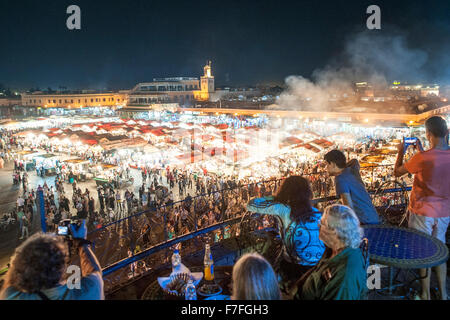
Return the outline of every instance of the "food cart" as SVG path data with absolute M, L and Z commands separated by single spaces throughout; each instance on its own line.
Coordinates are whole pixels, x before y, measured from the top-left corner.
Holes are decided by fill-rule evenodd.
M 18 159 L 19 161 L 23 161 L 25 170 L 28 171 L 34 170 L 35 168 L 35 164 L 33 161 L 33 157 L 40 154 L 39 152 L 28 150 L 25 150 L 17 152 Z
M 71 159 L 63 160 L 62 162 L 66 165 L 68 172 L 70 172 L 74 175 L 68 179 L 73 178 L 78 181 L 85 181 L 94 177 L 93 173 L 89 172 L 91 171 L 90 169 L 91 165 L 89 160 L 86 160 L 78 158 L 76 159 Z
M 110 188 L 114 189 L 115 173 L 115 172 L 119 167 L 115 165 L 107 164 L 102 163 L 95 167 L 93 172 L 94 176 L 93 180 L 95 181 L 97 186 L 109 187 Z
M 47 176 L 51 176 L 56 175 L 56 168 L 60 166 L 60 162 L 57 156 L 53 154 L 39 154 L 33 157 L 33 161 L 35 168 L 40 168 L 43 170 L 43 174 Z
M 93 179 L 96 183 L 97 186 L 101 186 L 101 187 L 105 188 L 107 187 L 111 189 L 115 189 L 114 184 L 112 180 L 98 177 L 94 177 Z

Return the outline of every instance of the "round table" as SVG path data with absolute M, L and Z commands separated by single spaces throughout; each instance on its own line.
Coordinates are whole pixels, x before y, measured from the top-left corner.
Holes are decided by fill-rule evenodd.
M 145 290 L 141 297 L 141 300 L 182 300 L 185 298 L 181 297 L 172 296 L 165 294 L 158 282 L 157 278 L 149 283 L 148 287 Z M 230 290 L 232 271 L 233 266 L 215 266 L 214 270 L 215 282 L 221 286 L 222 290 L 221 295 L 231 295 Z M 194 266 L 189 268 L 191 272 L 203 272 L 203 267 L 198 267 Z M 197 293 L 197 299 L 202 300 L 206 298 Z M 198 287 L 202 285 L 203 279 L 202 280 Z M 170 270 L 167 270 L 167 274 L 170 274 Z
M 444 263 L 448 258 L 449 252 L 447 246 L 438 239 L 417 230 L 392 226 L 376 225 L 363 226 L 364 231 L 364 235 L 368 240 L 368 248 L 370 261 L 377 263 L 398 268 L 411 268 L 416 269 L 433 267 Z
M 363 227 L 364 233 L 364 237 L 368 239 L 368 250 L 369 258 L 372 262 L 388 266 L 389 268 L 389 294 L 392 294 L 393 288 L 393 273 L 392 268 L 407 269 L 425 269 L 439 265 L 447 261 L 449 254 L 447 246 L 442 242 L 436 238 L 417 230 L 393 226 L 379 225 L 368 225 Z M 416 278 L 408 283 L 407 288 L 411 283 L 421 278 Z

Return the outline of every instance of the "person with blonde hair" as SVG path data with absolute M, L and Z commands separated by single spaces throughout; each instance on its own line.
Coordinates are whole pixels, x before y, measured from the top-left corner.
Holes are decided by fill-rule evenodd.
M 367 265 L 360 248 L 363 232 L 358 219 L 356 215 L 352 209 L 344 205 L 335 204 L 325 208 L 323 215 L 319 223 L 320 229 L 320 238 L 325 244 L 327 248 L 322 258 L 319 263 L 299 280 L 296 287 L 296 294 L 294 288 L 294 299 L 305 300 L 359 300 L 364 298 L 367 293 Z
M 232 281 L 233 280 L 232 300 L 281 300 L 281 294 L 278 285 L 277 277 L 270 263 L 262 256 L 256 253 L 250 253 L 242 256 L 233 267 Z

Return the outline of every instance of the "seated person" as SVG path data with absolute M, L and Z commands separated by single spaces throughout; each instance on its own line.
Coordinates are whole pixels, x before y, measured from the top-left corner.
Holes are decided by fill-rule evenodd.
M 84 220 L 82 225 L 76 230 L 70 226 L 74 241 L 74 246 L 78 247 L 81 265 L 79 288 L 76 288 L 77 283 L 70 283 L 75 286 L 72 290 L 64 278 L 68 269 L 69 254 L 67 243 L 62 236 L 38 233 L 32 236 L 16 249 L 2 289 L 0 293 L 0 299 L 9 300 L 104 300 L 102 272 L 100 265 L 86 240 L 87 230 Z
M 278 286 L 277 277 L 270 263 L 260 255 L 256 253 L 250 253 L 242 256 L 233 267 L 233 272 L 232 276 L 233 286 L 231 300 L 281 300 L 281 295 Z
M 321 213 L 311 205 L 312 191 L 308 180 L 299 176 L 289 176 L 282 184 L 278 194 L 274 197 L 269 197 L 250 200 L 246 210 L 262 214 L 276 215 L 280 217 L 283 223 L 284 234 L 283 245 L 284 243 L 283 258 L 280 264 L 280 268 L 279 273 L 285 285 L 290 286 L 290 281 L 299 279 L 307 270 L 316 265 L 321 258 L 325 250 L 325 246 L 319 238 L 319 230 L 318 223 L 321 217 Z
M 353 209 L 359 220 L 362 224 L 379 224 L 380 220 L 379 216 L 374 206 L 373 206 L 371 198 L 367 191 L 360 175 L 360 166 L 357 160 L 353 159 L 347 163 L 345 156 L 340 150 L 333 150 L 324 155 L 327 165 L 327 170 L 330 176 L 334 176 L 336 193 L 341 199 L 343 204 Z
M 327 207 L 324 211 L 320 224 L 320 239 L 326 244 L 327 249 L 319 263 L 299 280 L 297 284 L 297 291 L 293 290 L 294 295 L 294 299 L 305 300 L 358 300 L 364 298 L 367 292 L 367 279 L 366 262 L 362 254 L 360 247 L 362 232 L 358 219 L 352 209 L 344 205 L 336 204 Z

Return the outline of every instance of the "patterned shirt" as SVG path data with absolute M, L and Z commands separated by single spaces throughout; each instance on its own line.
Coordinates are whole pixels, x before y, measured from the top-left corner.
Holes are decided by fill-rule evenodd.
M 279 203 L 273 201 L 273 197 L 267 197 L 263 198 L 258 198 L 251 200 L 247 206 L 247 210 L 253 212 L 263 214 L 276 215 L 280 217 L 283 223 L 283 227 L 285 231 L 285 236 L 283 240 L 287 255 L 285 254 L 286 260 L 291 261 L 291 257 L 298 261 L 292 261 L 303 266 L 314 266 L 321 258 L 325 250 L 325 245 L 319 238 L 319 230 L 318 223 L 322 215 L 317 209 L 313 208 L 311 214 L 304 217 L 297 222 L 291 220 L 290 216 L 291 210 L 289 206 Z

